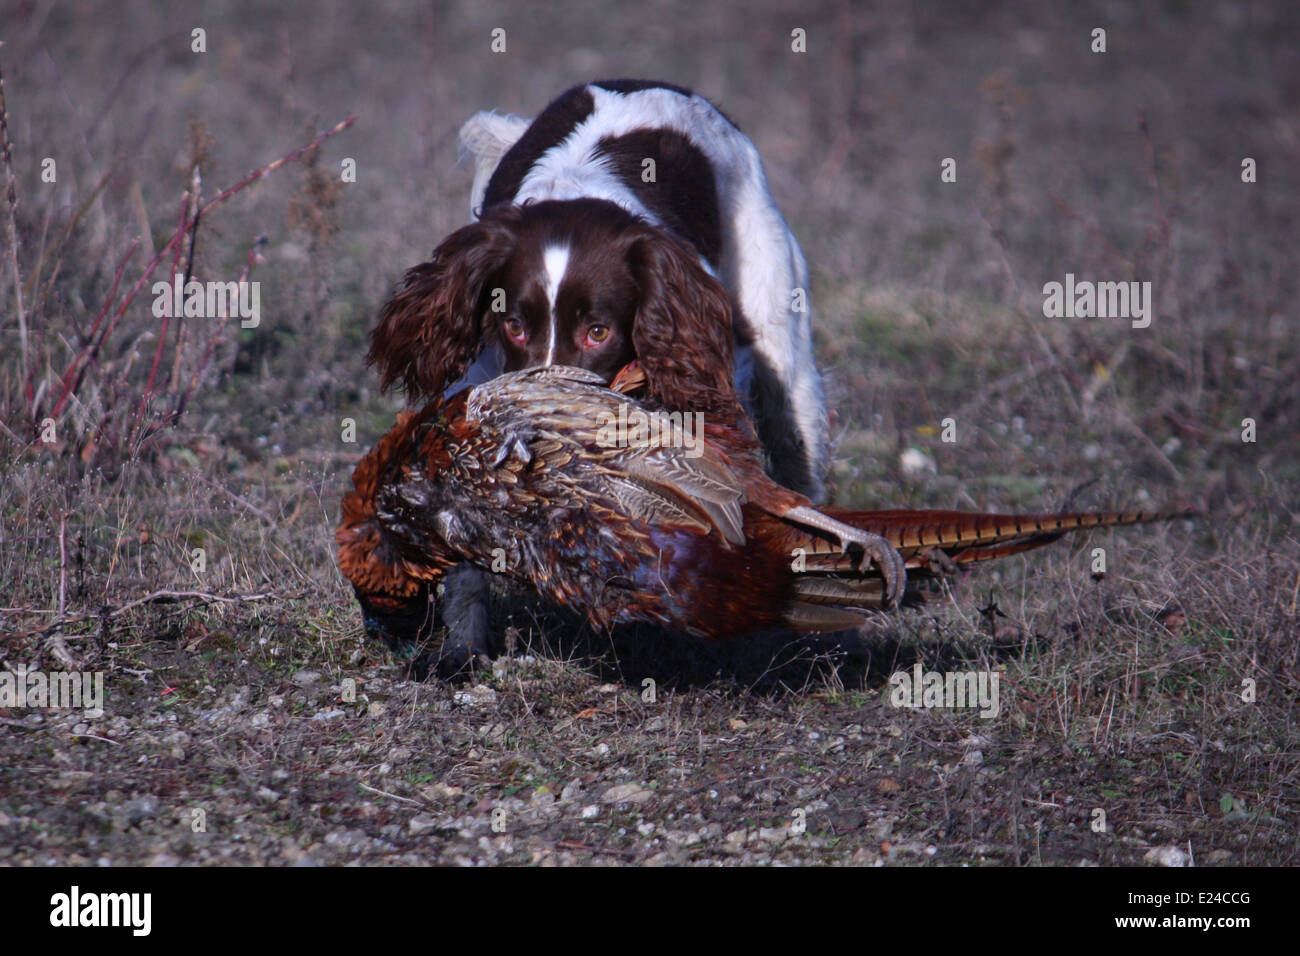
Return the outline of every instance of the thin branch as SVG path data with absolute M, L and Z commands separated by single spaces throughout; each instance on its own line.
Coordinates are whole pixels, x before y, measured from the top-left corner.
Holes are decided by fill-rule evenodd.
M 9 241 L 10 258 L 20 338 L 21 358 L 21 379 L 26 382 L 29 363 L 28 333 L 22 293 L 22 284 L 18 260 L 18 236 L 16 224 L 16 209 L 17 205 L 15 181 L 12 165 L 11 145 L 8 132 L 7 113 L 2 70 L 0 70 L 0 144 L 7 181 L 7 211 L 6 222 Z M 0 48 L 4 45 L 0 40 Z
M 54 621 L 18 635 L 20 637 L 27 637 L 61 630 L 66 625 L 88 620 L 105 621 L 118 617 L 141 605 L 161 601 L 187 598 L 205 602 L 215 602 L 237 604 L 266 600 L 281 596 L 274 592 L 264 592 L 242 595 L 227 596 L 204 591 L 160 589 L 115 608 L 106 607 L 98 612 L 61 616 Z M 7 610 L 25 613 L 49 613 L 36 609 L 27 610 L 11 608 Z
M 199 382 L 201 376 L 206 367 L 226 325 L 225 323 L 214 323 L 213 328 L 203 354 L 196 364 L 188 385 L 178 396 L 171 417 L 171 425 L 177 424 Z M 239 286 L 248 280 L 254 266 L 261 259 L 260 250 L 267 242 L 266 236 L 260 236 L 248 253 L 247 260 L 237 280 Z
M 28 298 L 32 300 L 32 314 L 41 314 L 58 278 L 62 262 L 62 251 L 85 215 L 120 169 L 122 161 L 119 157 L 103 175 L 87 197 L 78 207 L 52 243 L 48 245 L 42 242 L 41 257 L 36 264 L 36 268 L 25 283 Z M 42 275 L 44 259 L 56 255 L 55 263 L 43 284 L 39 282 Z
M 166 599 L 191 598 L 211 602 L 238 604 L 269 599 L 278 596 L 273 592 L 262 592 L 245 595 L 226 596 L 204 591 L 161 589 L 123 605 L 103 616 L 110 618 L 116 617 L 140 605 Z M 101 615 L 86 615 L 96 617 Z
M 399 801 L 409 803 L 418 806 L 424 805 L 421 801 L 384 791 L 359 781 L 358 785 L 365 790 Z
M 242 505 L 259 517 L 274 525 L 277 521 L 270 514 L 229 489 L 199 473 L 195 472 L 194 477 L 198 478 L 201 482 L 224 493 L 238 503 Z
M 202 182 L 200 169 L 195 164 L 190 192 L 193 206 L 192 212 L 195 216 L 194 226 L 190 230 L 190 242 L 186 257 L 185 281 L 187 284 L 194 271 L 199 222 L 198 215 L 198 206 L 201 201 Z M 168 393 L 174 393 L 180 388 L 181 369 L 186 326 L 183 315 L 176 316 L 177 324 L 176 344 L 172 368 L 168 378 Z
M 66 531 L 67 514 L 60 514 L 59 534 L 59 550 L 60 560 L 59 567 L 58 618 L 63 619 L 65 614 L 66 606 L 67 562 Z
M 115 299 L 120 282 L 128 263 L 141 243 L 138 238 L 132 241 L 117 267 L 109 294 L 105 299 L 93 323 L 83 346 L 83 351 L 77 355 L 64 373 L 60 394 L 50 415 L 57 418 L 69 396 L 78 390 L 91 361 L 81 364 L 79 360 L 93 341 L 109 308 Z M 73 374 L 77 375 L 74 383 Z
M 120 746 L 122 742 L 105 737 L 87 733 L 72 734 L 73 738 L 92 739 Z
M 145 411 L 153 392 L 166 341 L 171 315 L 170 308 L 162 316 L 152 363 L 145 386 L 140 397 L 132 433 L 139 437 Z M 188 189 L 182 197 L 178 234 L 183 235 L 187 223 L 191 221 L 192 209 L 197 203 L 192 191 Z M 176 243 L 172 259 L 169 281 L 175 281 L 181 253 L 182 243 Z M 183 290 L 188 278 L 189 267 L 187 265 L 187 275 L 181 286 Z M 197 166 L 194 172 L 197 179 Z
M 108 325 L 100 335 L 97 341 L 82 350 L 74 359 L 64 377 L 65 386 L 51 415 L 56 418 L 66 405 L 69 392 L 66 384 L 76 369 L 86 361 L 93 361 L 139 291 L 149 280 L 162 259 L 172 253 L 188 231 L 207 212 L 273 171 L 317 148 L 325 141 L 352 125 L 358 117 L 351 115 L 304 146 L 252 172 L 243 179 L 200 206 L 195 216 L 184 224 L 152 258 L 116 310 Z

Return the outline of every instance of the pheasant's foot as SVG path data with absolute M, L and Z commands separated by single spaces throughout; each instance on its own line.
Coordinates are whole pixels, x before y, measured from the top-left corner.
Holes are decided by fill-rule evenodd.
M 869 559 L 880 571 L 885 583 L 884 596 L 884 606 L 887 610 L 898 606 L 906 587 L 906 570 L 905 563 L 897 550 L 887 539 L 836 520 L 810 507 L 798 506 L 784 513 L 785 518 L 825 532 L 840 541 L 842 552 L 846 554 L 852 545 L 859 548 L 864 552 L 864 562 Z

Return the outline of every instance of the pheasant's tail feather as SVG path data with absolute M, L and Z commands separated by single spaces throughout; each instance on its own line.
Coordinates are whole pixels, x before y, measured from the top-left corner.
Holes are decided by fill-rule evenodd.
M 1037 514 L 994 514 L 939 511 L 894 510 L 870 512 L 843 512 L 834 516 L 846 522 L 881 535 L 892 542 L 911 567 L 926 567 L 931 549 L 943 551 L 954 563 L 961 564 L 989 560 L 1041 547 L 1071 532 L 1097 528 L 1126 526 L 1196 516 L 1193 510 Z
M 866 619 L 860 614 L 830 606 L 824 606 L 814 602 L 792 601 L 786 607 L 784 613 L 785 624 L 791 629 L 800 632 L 828 632 L 855 629 L 866 623 Z
M 1069 533 L 1094 528 L 1116 527 L 1196 516 L 1195 510 L 1044 514 L 995 514 L 934 510 L 853 511 L 828 507 L 824 512 L 839 521 L 888 540 L 899 552 L 909 572 L 905 603 L 921 603 L 938 584 L 935 578 L 961 565 L 987 561 L 1039 548 Z M 799 549 L 799 563 L 792 583 L 796 599 L 787 612 L 787 625 L 797 630 L 824 630 L 837 620 L 832 612 L 851 614 L 843 609 L 870 610 L 884 607 L 884 585 L 877 567 L 861 568 L 852 554 L 843 554 L 837 541 L 800 530 L 791 532 L 786 542 Z
M 822 605 L 826 604 L 871 609 L 882 607 L 884 595 L 884 582 L 878 577 L 832 577 L 815 573 L 797 575 L 794 584 L 794 590 L 799 600 L 811 604 Z
M 1039 548 L 1069 533 L 1089 529 L 1141 524 L 1197 516 L 1196 510 L 1036 514 L 1005 514 L 936 510 L 905 510 L 856 511 L 839 508 L 824 508 L 823 512 L 839 521 L 887 539 L 898 551 L 910 572 L 941 572 L 945 567 L 987 561 Z M 809 541 L 800 543 L 806 547 L 807 570 L 818 572 L 846 572 L 852 570 L 852 557 L 840 555 L 838 543 L 811 535 Z
M 794 582 L 794 591 L 798 601 L 806 607 L 817 607 L 826 612 L 833 607 L 842 611 L 850 608 L 858 611 L 886 609 L 885 582 L 878 576 L 851 576 L 841 573 L 818 573 L 815 564 L 810 562 L 807 573 L 797 575 Z M 908 578 L 900 603 L 906 606 L 923 605 L 929 597 L 941 590 L 939 579 L 913 575 Z M 797 630 L 826 629 L 803 627 L 800 620 L 787 615 L 788 625 Z

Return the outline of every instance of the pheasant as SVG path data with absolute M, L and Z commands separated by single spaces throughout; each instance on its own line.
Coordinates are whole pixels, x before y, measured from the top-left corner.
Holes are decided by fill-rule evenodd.
M 635 365 L 621 372 L 609 388 L 598 374 L 552 365 L 505 375 L 405 414 L 356 468 L 336 536 L 340 568 L 354 586 L 369 634 L 396 648 L 430 633 L 433 590 L 449 569 L 465 559 L 531 585 L 548 600 L 582 613 L 597 629 L 634 621 L 649 621 L 715 641 L 767 630 L 826 631 L 863 624 L 862 610 L 887 608 L 899 602 L 908 573 L 923 580 L 955 567 L 1037 548 L 1071 531 L 1160 520 L 1182 513 L 1126 512 L 1014 515 L 946 511 L 813 509 L 806 499 L 767 480 L 746 436 L 725 421 L 709 423 L 651 408 L 631 395 L 641 384 Z

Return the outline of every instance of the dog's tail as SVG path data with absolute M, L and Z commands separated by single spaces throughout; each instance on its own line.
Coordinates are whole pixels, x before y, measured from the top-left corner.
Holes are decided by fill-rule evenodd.
M 531 120 L 512 115 L 504 115 L 491 111 L 481 111 L 473 116 L 462 125 L 459 132 L 459 159 L 463 161 L 471 157 L 475 165 L 475 173 L 471 196 L 471 217 L 478 220 L 488 183 L 500 159 L 518 140 L 531 123 Z

